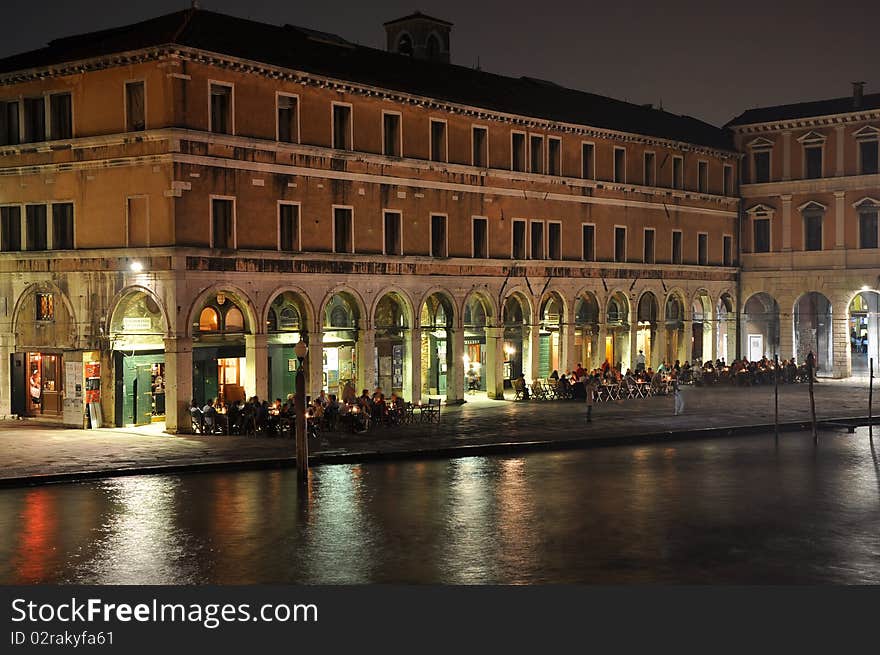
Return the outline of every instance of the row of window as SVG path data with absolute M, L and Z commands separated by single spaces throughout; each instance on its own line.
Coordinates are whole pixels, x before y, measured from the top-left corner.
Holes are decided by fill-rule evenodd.
M 562 222 L 556 221 L 513 219 L 511 223 L 511 259 L 562 260 Z M 213 198 L 212 203 L 212 248 L 235 248 L 235 205 L 232 199 Z M 278 221 L 279 250 L 301 252 L 300 204 L 283 202 L 279 204 Z M 347 207 L 334 207 L 332 229 L 333 253 L 355 253 L 353 209 Z M 404 255 L 402 212 L 388 210 L 383 212 L 382 253 L 388 255 Z M 448 257 L 448 216 L 440 214 L 431 214 L 429 251 L 432 257 Z M 471 257 L 484 259 L 489 258 L 489 223 L 487 217 L 471 217 Z M 596 225 L 585 223 L 582 227 L 582 260 L 596 262 Z M 627 256 L 627 227 L 614 226 L 614 256 L 612 262 L 640 261 Z M 655 264 L 655 228 L 645 228 L 641 262 Z M 682 231 L 673 229 L 670 263 L 682 265 Z M 700 265 L 708 265 L 708 234 L 700 232 L 695 261 Z M 722 245 L 722 266 L 733 266 L 733 237 L 725 234 Z
M 755 140 L 750 146 L 750 156 L 743 158 L 741 180 L 745 183 L 766 183 L 772 181 L 772 160 L 773 142 L 762 138 Z M 825 152 L 825 136 L 812 132 L 800 138 L 803 173 L 804 179 L 816 179 L 828 176 Z M 863 128 L 856 133 L 857 159 L 857 173 L 863 175 L 880 173 L 880 130 Z
M 74 216 L 72 203 L 53 203 L 49 204 L 25 204 L 23 212 L 21 206 L 0 206 L 0 250 L 10 252 L 25 250 L 32 251 L 74 249 Z
M 858 212 L 858 248 L 863 249 L 876 249 L 880 240 L 880 231 L 878 231 L 880 209 L 873 207 L 868 208 L 860 208 Z M 823 236 L 824 212 L 816 209 L 810 209 L 803 212 L 803 227 L 804 251 L 818 251 L 823 250 L 824 246 Z M 753 253 L 771 253 L 771 218 L 766 214 L 756 214 L 752 220 Z

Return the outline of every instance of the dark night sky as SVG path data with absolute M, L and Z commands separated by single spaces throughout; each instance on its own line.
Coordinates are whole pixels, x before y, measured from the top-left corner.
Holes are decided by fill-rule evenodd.
M 552 2 L 449 0 L 366 0 L 359 2 L 272 0 L 202 0 L 202 8 L 276 24 L 291 23 L 338 34 L 365 45 L 384 47 L 383 22 L 417 10 L 453 22 L 452 55 L 454 64 L 474 66 L 478 59 L 483 70 L 504 74 L 537 76 L 568 86 L 640 103 L 662 103 L 667 111 L 690 115 L 720 125 L 746 108 L 849 95 L 852 80 L 867 80 L 866 93 L 880 91 L 880 68 L 878 59 L 880 4 L 877 0 L 742 0 L 733 3 L 708 0 L 616 0 L 604 3 L 567 0 Z M 125 24 L 189 7 L 189 0 L 28 0 L 5 0 L 7 21 L 0 44 L 0 57 L 43 46 L 49 39 Z

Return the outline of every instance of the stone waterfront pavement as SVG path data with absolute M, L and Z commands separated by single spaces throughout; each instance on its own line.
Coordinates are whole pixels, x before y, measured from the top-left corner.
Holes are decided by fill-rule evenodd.
M 773 424 L 773 387 L 725 388 L 685 388 L 685 414 L 675 417 L 670 396 L 616 401 L 594 405 L 592 423 L 585 422 L 586 407 L 582 401 L 493 401 L 480 394 L 468 395 L 465 405 L 442 408 L 440 424 L 420 424 L 376 428 L 364 434 L 334 433 L 322 435 L 322 443 L 311 448 L 317 460 L 368 458 L 378 453 L 412 455 L 494 445 L 500 450 L 528 443 L 603 440 L 661 433 L 686 434 L 695 431 Z M 0 422 L 0 482 L 29 477 L 129 472 L 143 470 L 236 463 L 264 464 L 293 457 L 295 448 L 290 438 L 167 435 L 161 432 L 161 423 L 143 428 L 84 430 L 56 428 L 34 420 Z M 821 419 L 867 416 L 867 382 L 823 380 L 815 385 L 817 415 Z M 810 420 L 807 384 L 781 386 L 779 392 L 780 422 L 790 423 Z

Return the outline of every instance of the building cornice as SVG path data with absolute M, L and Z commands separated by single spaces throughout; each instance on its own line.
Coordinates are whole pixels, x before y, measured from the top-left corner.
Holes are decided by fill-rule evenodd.
M 320 75 L 185 46 L 171 44 L 60 64 L 0 74 L 0 87 L 18 83 L 68 75 L 74 75 L 113 67 L 164 59 L 180 59 L 229 69 L 239 73 L 248 73 L 299 84 L 408 104 L 424 108 L 536 129 L 561 132 L 589 138 L 598 138 L 672 148 L 684 152 L 692 152 L 727 159 L 738 159 L 741 155 L 734 150 L 727 150 L 676 140 L 590 126 L 502 112 L 383 88 L 361 83 L 340 80 Z
M 869 109 L 837 114 L 807 117 L 733 126 L 729 127 L 736 135 L 746 135 L 770 132 L 816 128 L 880 120 L 880 109 Z
M 875 191 L 880 185 L 880 174 L 844 176 L 837 177 L 800 180 L 793 180 L 754 184 L 744 184 L 739 187 L 742 198 L 758 198 L 762 197 L 801 194 L 830 193 L 838 191 Z

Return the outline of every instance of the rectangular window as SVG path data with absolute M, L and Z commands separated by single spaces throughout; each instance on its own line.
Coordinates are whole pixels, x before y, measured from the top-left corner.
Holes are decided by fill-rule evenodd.
M 472 127 L 472 165 L 478 167 L 488 167 L 488 129 L 484 127 Z
M 19 119 L 19 103 L 15 101 L 0 102 L 0 145 L 15 145 L 20 142 Z
M 50 138 L 54 140 L 61 139 L 68 139 L 72 138 L 72 113 L 71 94 L 67 93 L 58 93 L 49 96 L 50 108 Z
M 233 91 L 232 87 L 228 85 L 212 83 L 210 86 L 210 120 L 209 131 L 216 133 L 227 134 L 233 134 L 233 118 L 232 111 Z
M 595 225 L 582 225 L 582 259 L 585 261 L 595 261 Z
M 701 193 L 708 193 L 708 162 L 700 161 L 698 164 L 698 191 Z
M 52 248 L 57 250 L 74 248 L 74 216 L 72 203 L 56 203 L 52 205 Z
M 297 143 L 299 140 L 298 119 L 298 98 L 291 95 L 277 94 L 277 133 L 279 141 L 289 143 Z
M 624 148 L 620 148 L 614 147 L 614 176 L 613 178 L 615 182 L 624 183 L 626 180 L 626 152 Z
M 234 212 L 233 201 L 230 199 L 221 199 L 213 198 L 211 202 L 212 220 L 212 247 L 224 249 L 234 248 Z
M 45 101 L 43 97 L 38 98 L 25 98 L 24 103 L 24 142 L 28 143 L 44 141 L 46 137 L 45 128 Z
M 655 186 L 655 153 L 651 152 L 644 152 L 644 168 L 643 175 L 644 185 L 649 186 Z
M 704 233 L 700 233 L 698 236 L 698 264 L 702 266 L 708 265 L 708 235 Z
M 557 222 L 550 222 L 548 225 L 548 259 L 558 260 L 562 259 L 561 252 L 561 224 Z
M 754 179 L 754 183 L 765 183 L 770 181 L 770 151 L 757 151 L 752 154 L 753 161 Z
M 512 258 L 516 260 L 522 260 L 526 258 L 526 220 L 513 220 L 512 225 Z
M 432 161 L 445 162 L 447 158 L 447 145 L 446 122 L 438 120 L 430 120 L 430 155 Z
M 126 131 L 129 132 L 145 130 L 146 126 L 145 119 L 145 85 L 143 81 L 138 81 L 134 82 L 126 82 L 125 87 Z
M 733 265 L 732 237 L 726 234 L 723 238 L 723 266 L 728 267 Z
M 733 187 L 733 167 L 729 165 L 723 165 L 723 180 L 722 195 L 727 196 L 732 195 Z
M 535 173 L 543 174 L 544 170 L 543 151 L 544 136 L 532 135 L 529 142 L 530 146 L 530 172 Z
M 878 173 L 878 163 L 880 151 L 880 142 L 876 141 L 861 141 L 858 143 L 859 153 L 860 174 L 874 174 Z
M 402 255 L 402 216 L 400 212 L 386 211 L 384 214 L 384 253 L 388 255 Z
M 682 264 L 682 232 L 678 230 L 672 231 L 672 264 Z
M 822 177 L 823 149 L 821 145 L 813 145 L 804 147 L 804 155 L 805 177 L 809 179 L 814 179 Z
M 38 321 L 53 321 L 55 317 L 54 310 L 54 295 L 51 293 L 36 293 L 36 306 L 35 319 Z
M 649 264 L 655 263 L 655 230 L 649 228 L 644 230 L 644 240 L 643 259 L 644 263 Z
M 26 205 L 26 248 L 30 251 L 37 251 L 46 250 L 48 246 L 47 233 L 47 209 L 45 205 Z
M 21 251 L 21 208 L 17 206 L 7 206 L 5 207 L 0 207 L 0 250 L 7 252 Z
M 352 148 L 351 139 L 352 128 L 351 113 L 351 106 L 334 104 L 332 107 L 332 147 L 336 149 L 345 150 L 349 150 Z
M 684 185 L 683 178 L 683 157 L 673 157 L 672 176 L 672 187 L 675 189 L 683 189 Z
M 524 172 L 526 163 L 526 140 L 524 134 L 514 132 L 511 136 L 511 169 L 514 171 Z
M 878 215 L 880 215 L 880 210 L 876 209 L 866 209 L 859 212 L 859 244 L 861 249 L 872 249 L 878 247 Z
M 557 138 L 548 138 L 548 175 L 561 175 L 561 140 Z
M 770 218 L 755 218 L 753 221 L 753 237 L 754 247 L 753 252 L 758 253 L 766 253 L 770 252 Z
M 401 143 L 401 115 L 392 113 L 383 113 L 383 154 L 387 156 L 398 157 L 402 156 Z
M 582 143 L 582 154 L 581 176 L 585 179 L 595 179 L 594 158 L 594 144 L 590 143 Z
M 292 252 L 296 252 L 300 251 L 300 209 L 299 205 L 287 203 L 279 203 L 279 249 L 283 251 Z
M 474 217 L 472 220 L 472 256 L 475 258 L 488 258 L 488 219 L 480 217 Z
M 353 210 L 350 208 L 343 208 L 335 207 L 334 212 L 334 253 L 353 253 Z
M 626 227 L 615 227 L 615 240 L 614 244 L 615 250 L 615 262 L 626 262 Z
M 435 257 L 447 257 L 447 217 L 442 215 L 431 215 L 431 255 Z
M 822 250 L 822 229 L 823 215 L 819 212 L 809 211 L 804 213 L 804 236 L 805 242 L 804 249 L 808 251 L 817 251 Z
M 544 248 L 544 225 L 543 221 L 530 221 L 530 258 L 536 260 L 545 259 Z

